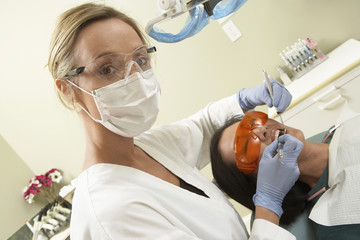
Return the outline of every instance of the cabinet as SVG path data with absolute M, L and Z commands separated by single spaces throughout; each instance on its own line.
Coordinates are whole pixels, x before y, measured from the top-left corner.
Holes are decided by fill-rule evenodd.
M 300 129 L 304 132 L 306 138 L 310 137 L 320 132 L 327 130 L 336 123 L 343 108 L 344 104 L 348 104 L 352 111 L 360 112 L 360 42 L 354 39 L 350 39 L 328 54 L 328 59 L 315 68 L 287 86 L 293 97 L 292 103 L 282 115 L 282 117 L 286 125 Z M 279 117 L 273 109 L 269 109 L 269 116 L 279 122 Z

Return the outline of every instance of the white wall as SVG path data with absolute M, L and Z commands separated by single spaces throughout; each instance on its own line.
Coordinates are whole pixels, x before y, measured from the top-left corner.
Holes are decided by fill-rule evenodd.
M 161 111 L 156 124 L 168 123 L 193 113 L 210 102 L 237 92 L 241 87 L 249 87 L 259 84 L 262 80 L 261 68 L 265 68 L 272 77 L 279 78 L 274 67 L 282 63 L 278 55 L 283 48 L 290 45 L 299 38 L 312 38 L 318 42 L 321 49 L 327 53 L 349 38 L 360 39 L 360 19 L 358 15 L 360 1 L 354 0 L 337 1 L 333 0 L 250 0 L 230 18 L 244 35 L 233 44 L 227 37 L 218 23 L 214 20 L 200 34 L 176 44 L 154 43 L 158 48 L 156 70 L 162 89 Z M 49 42 L 56 18 L 63 10 L 87 1 L 75 0 L 66 0 L 58 1 L 40 0 L 32 1 L 0 1 L 0 81 L 1 85 L 0 102 L 0 134 L 34 174 L 40 174 L 54 167 L 64 170 L 65 182 L 77 176 L 80 172 L 84 149 L 81 125 L 76 115 L 63 108 L 55 96 L 51 77 L 46 68 Z M 111 1 L 99 1 L 123 10 L 144 26 L 149 18 L 153 17 L 157 0 L 113 0 Z M 184 17 L 165 24 L 166 28 L 174 26 L 178 30 Z M 7 164 L 12 164 L 11 159 L 0 159 Z M 28 182 L 27 175 L 23 174 L 24 182 Z M 15 208 L 11 201 L 7 203 Z M 206 174 L 211 175 L 207 168 Z M 0 181 L 5 180 L 0 175 Z

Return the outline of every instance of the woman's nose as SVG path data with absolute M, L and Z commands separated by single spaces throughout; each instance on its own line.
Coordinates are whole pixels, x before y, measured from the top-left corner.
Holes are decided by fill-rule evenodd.
M 258 127 L 253 129 L 252 132 L 262 141 L 264 141 L 266 139 L 267 135 L 266 129 L 263 125 L 263 127 Z
M 138 64 L 136 62 L 132 61 L 129 63 L 128 63 L 126 71 L 126 76 L 124 77 L 130 76 L 137 72 L 143 73 L 142 72 L 142 71 Z
M 134 63 L 133 66 L 132 64 L 129 70 L 129 74 L 128 75 L 130 76 L 134 74 L 134 73 L 139 71 L 135 65 Z

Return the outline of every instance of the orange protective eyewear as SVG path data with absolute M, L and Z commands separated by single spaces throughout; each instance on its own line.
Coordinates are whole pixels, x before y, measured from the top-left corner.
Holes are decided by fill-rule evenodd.
M 257 169 L 259 162 L 260 147 L 261 145 L 260 139 L 251 131 L 255 128 L 261 127 L 265 125 L 268 119 L 268 115 L 262 112 L 256 111 L 250 111 L 244 115 L 237 128 L 235 136 L 235 146 L 236 164 L 238 169 L 246 175 L 253 173 Z

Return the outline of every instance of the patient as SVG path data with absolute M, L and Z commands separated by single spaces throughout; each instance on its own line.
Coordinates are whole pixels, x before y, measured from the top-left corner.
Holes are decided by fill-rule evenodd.
M 305 211 L 308 216 L 308 210 L 312 208 L 321 196 L 324 189 L 328 189 L 329 142 L 331 141 L 334 131 L 320 134 L 324 139 L 320 142 L 313 142 L 306 140 L 301 130 L 285 126 L 286 130 L 286 134 L 290 134 L 304 143 L 304 147 L 298 158 L 298 165 L 300 172 L 299 179 L 284 199 L 282 208 L 284 212 L 280 220 L 280 224 L 287 225 L 295 221 L 297 217 Z M 253 203 L 252 198 L 256 191 L 256 178 L 257 170 L 249 175 L 245 174 L 238 169 L 236 165 L 235 144 L 235 134 L 241 120 L 240 118 L 237 119 L 231 119 L 221 128 L 214 135 L 211 144 L 211 161 L 213 174 L 217 184 L 227 195 L 246 207 L 254 211 L 255 207 Z M 359 218 L 343 224 L 326 224 L 326 226 L 311 221 L 318 239 L 358 239 L 360 232 Z M 282 129 L 282 124 L 272 119 L 267 119 L 265 125 L 253 129 L 252 132 L 260 141 L 259 155 L 258 159 L 261 159 L 264 148 L 274 141 L 278 132 Z M 355 146 L 359 147 L 359 138 Z M 360 161 L 356 160 L 358 164 Z M 357 200 L 359 194 L 356 197 Z

